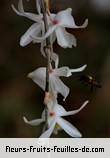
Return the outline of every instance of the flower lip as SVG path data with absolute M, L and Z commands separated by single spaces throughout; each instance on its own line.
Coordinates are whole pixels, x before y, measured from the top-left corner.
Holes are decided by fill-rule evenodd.
M 49 112 L 49 116 L 51 117 L 55 115 L 55 112 Z
M 59 20 L 55 19 L 53 20 L 52 21 L 53 25 L 55 25 L 59 24 Z

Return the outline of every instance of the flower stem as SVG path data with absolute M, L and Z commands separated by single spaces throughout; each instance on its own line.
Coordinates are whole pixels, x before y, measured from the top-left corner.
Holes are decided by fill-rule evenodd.
M 46 42 L 46 45 L 44 49 L 45 53 L 47 57 L 47 61 L 46 74 L 46 82 L 45 89 L 44 104 L 46 105 L 45 110 L 45 125 L 43 129 L 43 131 L 45 131 L 47 127 L 47 122 L 48 124 L 47 120 L 48 121 L 47 119 L 48 115 L 48 111 L 47 106 L 49 98 L 49 75 L 51 63 L 51 49 L 50 38 L 48 37 L 45 42 Z M 45 3 L 48 1 L 42 0 L 41 0 L 41 4 L 43 16 L 44 24 L 45 32 L 47 32 L 48 28 L 47 13 L 47 6 L 49 6 Z
M 47 62 L 46 77 L 46 81 L 45 92 L 49 92 L 49 78 L 50 64 L 51 63 L 50 58 L 50 38 L 48 37 L 45 42 L 46 42 L 46 47 L 44 49 L 45 53 L 47 57 Z M 47 9 L 46 8 L 47 4 L 46 6 L 46 1 L 45 0 L 41 0 L 42 11 L 43 13 L 43 18 L 44 22 L 45 32 L 47 32 L 48 28 L 47 15 L 46 16 Z

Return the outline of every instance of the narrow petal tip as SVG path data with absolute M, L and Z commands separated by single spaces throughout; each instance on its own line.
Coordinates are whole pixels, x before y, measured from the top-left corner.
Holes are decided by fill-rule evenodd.
M 32 71 L 31 73 L 28 74 L 27 77 L 32 79 L 33 75 Z
M 66 9 L 70 12 L 72 12 L 72 8 L 70 8 Z
M 64 101 L 67 99 L 64 97 L 63 100 Z
M 84 71 L 87 66 L 86 64 L 82 66 L 79 68 L 69 70 L 71 71 L 71 73 L 77 72 L 81 72 Z
M 80 112 L 89 102 L 89 100 L 88 100 L 84 102 L 80 109 Z
M 78 137 L 80 137 L 78 138 L 82 137 L 82 135 L 80 132 Z
M 88 20 L 87 18 L 84 22 L 83 27 L 84 28 L 86 28 L 88 25 Z
M 26 117 L 23 116 L 23 119 L 25 123 L 28 123 L 28 119 L 27 121 Z
M 22 38 L 22 36 L 19 43 L 21 47 L 25 47 L 26 45 Z
M 15 5 L 11 4 L 11 7 L 14 11 L 14 6 Z
M 74 47 L 77 47 L 77 40 L 73 43 Z
M 82 71 L 86 69 L 85 68 L 87 67 L 87 64 L 84 64 L 86 65 L 82 66 Z
M 14 5 L 12 4 L 11 3 L 11 7 L 14 12 L 17 13 L 17 11 Z
M 84 71 L 87 66 L 87 64 L 83 65 L 83 66 L 79 68 L 79 72 L 80 72 Z
M 84 102 L 85 107 L 89 102 L 89 100 L 88 100 Z

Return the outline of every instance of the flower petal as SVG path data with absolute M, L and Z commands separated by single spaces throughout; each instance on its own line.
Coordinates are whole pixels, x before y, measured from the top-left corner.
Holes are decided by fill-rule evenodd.
M 39 85 L 39 87 L 41 87 L 44 91 L 45 89 L 45 80 L 46 72 L 46 68 L 44 67 L 40 67 L 42 68 L 39 68 L 32 72 L 28 74 L 28 77 L 32 79 L 35 83 Z
M 40 49 L 41 53 L 45 58 L 46 56 L 46 54 L 44 50 L 44 46 L 46 45 L 45 42 L 45 40 L 41 42 L 41 46 Z M 36 43 L 36 40 L 34 38 L 33 43 Z M 32 38 L 33 38 L 33 37 L 32 36 Z
M 48 30 L 44 36 L 40 37 L 38 37 L 32 36 L 33 40 L 37 40 L 41 41 L 46 39 L 47 38 L 55 31 L 57 26 L 50 26 Z
M 68 77 L 72 75 L 72 74 L 69 68 L 70 67 L 65 66 L 64 67 L 58 68 L 53 71 L 53 75 L 57 76 L 61 77 L 59 76 Z
M 18 9 L 20 12 L 24 12 L 23 3 L 23 1 L 21 0 L 19 0 L 18 5 Z
M 56 122 L 56 120 L 54 120 L 49 128 L 42 134 L 41 134 L 40 138 L 49 138 L 51 135 L 54 129 Z
M 68 111 L 64 111 L 61 115 L 58 116 L 65 116 L 74 115 L 81 111 L 89 102 L 88 100 L 84 102 L 82 106 L 78 109 L 76 110 L 66 112 Z
M 31 26 L 25 33 L 21 38 L 20 41 L 20 45 L 23 47 L 27 45 L 32 42 L 33 39 L 30 37 L 34 35 L 37 36 L 39 35 L 40 37 L 41 33 L 41 24 L 35 23 L 32 25 Z
M 44 109 L 41 116 L 42 119 L 45 120 L 45 109 Z
M 41 13 L 41 6 L 40 2 L 42 2 L 40 0 L 36 0 L 36 6 L 39 16 Z
M 52 45 L 54 43 L 56 39 L 56 35 L 55 30 L 50 36 L 50 41 Z
M 72 75 L 72 73 L 76 72 L 80 72 L 84 70 L 87 66 L 88 65 L 83 65 L 82 67 L 74 69 L 70 69 L 70 68 L 66 66 L 59 68 L 55 69 L 52 74 L 56 76 L 58 76 L 61 77 L 59 76 L 68 77 Z
M 25 118 L 27 117 L 23 117 L 24 122 L 30 125 L 35 126 L 36 126 L 44 122 L 44 119 L 40 118 L 42 119 L 37 119 L 29 121 Z
M 87 18 L 81 26 L 78 26 L 75 24 L 74 28 L 86 28 L 88 24 L 88 20 Z
M 36 22 L 40 22 L 42 19 L 42 15 L 38 15 L 33 13 L 25 12 L 24 11 L 23 4 L 22 0 L 19 0 L 18 7 L 18 11 L 12 3 L 11 7 L 12 5 L 12 8 L 17 15 L 27 17 L 27 18 Z
M 56 92 L 62 94 L 60 95 L 64 96 L 64 99 L 62 100 L 65 100 L 69 93 L 69 88 L 57 77 L 55 77 L 51 75 L 50 78 L 50 84 L 52 88 L 52 92 Z
M 67 112 L 64 108 L 64 107 L 58 104 L 57 104 L 54 109 L 54 110 L 56 114 L 56 116 L 62 116 Z
M 50 88 L 49 86 L 50 92 L 51 93 L 53 93 L 51 94 L 56 96 L 56 92 L 57 93 L 63 94 L 61 95 L 64 96 L 64 100 L 65 100 L 69 93 L 69 89 L 58 77 L 54 76 L 50 73 L 50 78 L 49 83 L 50 81 Z M 36 70 L 28 74 L 29 79 L 30 78 L 44 90 L 45 90 L 45 82 L 46 72 L 46 68 L 44 67 L 40 67 L 42 68 L 39 68 Z
M 55 68 L 58 68 L 59 60 L 59 56 L 55 53 L 53 51 L 52 55 L 51 59 L 52 57 L 52 59 L 55 63 Z
M 76 72 L 80 72 L 84 71 L 87 66 L 86 64 L 84 65 L 79 68 L 74 69 L 70 69 L 71 74 L 72 73 Z
M 57 41 L 60 46 L 64 48 L 68 48 L 66 47 L 71 48 L 73 47 L 71 46 L 75 46 L 76 48 L 76 38 L 74 37 L 75 36 L 69 33 L 63 28 L 61 27 L 57 27 L 56 31 Z
M 62 118 L 58 117 L 57 118 L 57 123 L 63 128 L 61 129 L 65 129 L 63 130 L 72 137 L 81 137 L 82 136 L 80 132 L 75 128 L 77 127 L 75 127 L 70 123 Z
M 67 9 L 62 11 L 61 11 L 55 16 L 54 20 L 58 21 L 60 23 L 57 25 L 69 28 L 74 28 L 74 24 L 75 24 L 74 20 L 71 14 L 72 13 L 72 9 L 70 8 Z

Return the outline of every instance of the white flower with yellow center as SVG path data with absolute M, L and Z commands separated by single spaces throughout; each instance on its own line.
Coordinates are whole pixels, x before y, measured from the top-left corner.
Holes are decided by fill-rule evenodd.
M 71 111 L 66 111 L 62 106 L 58 104 L 56 100 L 52 101 L 48 104 L 48 119 L 47 117 L 48 123 L 48 128 L 45 132 L 41 134 L 40 138 L 49 138 L 54 131 L 56 126 L 60 127 L 62 129 L 69 135 L 72 137 L 80 137 L 82 136 L 80 132 L 70 123 L 61 117 L 67 116 L 74 115 L 81 111 L 88 103 L 88 101 L 85 101 L 81 107 L 79 109 Z M 45 122 L 45 112 L 44 110 L 40 119 L 36 119 L 34 120 L 28 121 L 25 117 L 23 118 L 25 123 L 30 124 L 28 125 L 36 126 L 44 122 Z M 58 130 L 57 131 L 58 133 Z

